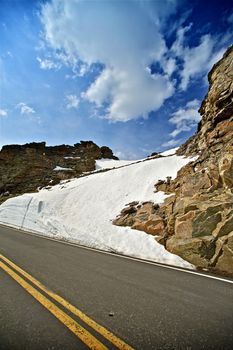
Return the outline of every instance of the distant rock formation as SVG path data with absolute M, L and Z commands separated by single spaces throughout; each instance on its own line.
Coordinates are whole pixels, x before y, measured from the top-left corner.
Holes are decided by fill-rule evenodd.
M 188 164 L 179 171 L 175 180 L 159 181 L 155 186 L 157 191 L 161 190 L 173 195 L 166 199 L 163 205 L 159 207 L 151 203 L 146 203 L 130 205 L 122 211 L 119 217 L 113 222 L 117 225 L 125 225 L 155 235 L 157 240 L 165 246 L 167 250 L 180 256 L 200 268 L 207 268 L 216 272 L 233 276 L 233 45 L 226 52 L 221 60 L 213 67 L 208 76 L 210 86 L 207 94 L 199 110 L 202 119 L 198 126 L 197 133 L 178 149 L 177 155 L 198 156 L 196 160 Z
M 106 146 L 100 147 L 91 141 L 82 141 L 73 146 L 67 145 L 52 146 L 48 147 L 45 142 L 37 143 L 34 142 L 22 145 L 11 145 L 3 146 L 0 152 L 0 203 L 12 196 L 18 195 L 27 192 L 35 192 L 39 187 L 50 186 L 59 183 L 60 181 L 74 177 L 78 177 L 84 173 L 95 170 L 95 160 L 103 158 L 119 159 L 113 155 L 112 150 Z

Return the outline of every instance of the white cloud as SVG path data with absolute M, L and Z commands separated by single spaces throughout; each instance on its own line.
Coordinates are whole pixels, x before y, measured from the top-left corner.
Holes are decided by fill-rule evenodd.
M 45 36 L 48 44 L 54 49 L 64 53 L 66 61 L 70 62 L 71 68 L 78 60 L 80 66 L 89 66 L 94 63 L 101 63 L 104 67 L 102 72 L 83 94 L 84 98 L 100 107 L 107 105 L 105 117 L 113 121 L 127 121 L 142 116 L 146 117 L 150 111 L 159 109 L 167 98 L 171 96 L 174 91 L 173 82 L 169 81 L 168 75 L 171 75 L 175 68 L 173 60 L 165 62 L 167 66 L 167 74 L 157 74 L 152 76 L 146 68 L 153 62 L 160 63 L 167 49 L 163 38 L 160 32 L 161 26 L 165 19 L 176 8 L 176 1 L 163 1 L 148 2 L 132 0 L 128 1 L 111 1 L 101 2 L 93 1 L 90 6 L 89 1 L 61 0 L 54 0 L 42 6 L 41 20 L 44 26 Z
M 193 127 L 195 127 L 200 120 L 201 118 L 200 114 L 198 113 L 198 109 L 200 105 L 200 101 L 196 99 L 195 99 L 186 103 L 186 105 L 182 108 L 180 108 L 172 114 L 170 120 L 169 118 L 169 122 L 175 126 L 175 129 L 170 133 L 171 139 L 168 141 L 162 144 L 162 147 L 173 147 L 178 145 L 182 143 L 182 139 L 176 139 L 177 136 L 182 132 L 190 131 Z
M 81 64 L 79 68 L 78 76 L 82 77 L 83 76 L 88 72 L 89 68 L 89 66 L 85 64 Z
M 177 31 L 176 35 L 176 39 L 171 48 L 171 53 L 172 51 L 175 55 L 175 56 L 179 57 L 183 55 L 184 48 L 185 34 L 191 29 L 192 25 L 192 23 L 189 24 L 189 25 L 182 27 L 180 27 Z
M 186 131 L 190 131 L 193 127 L 195 127 L 200 120 L 201 118 L 199 112 L 198 114 L 198 109 L 200 105 L 200 101 L 196 99 L 193 100 L 188 102 L 184 108 L 181 108 L 174 112 L 169 120 L 170 123 L 174 125 L 176 127 L 173 132 L 170 133 L 170 137 L 174 138 L 182 132 Z
M 209 34 L 204 35 L 200 37 L 198 46 L 190 47 L 186 44 L 187 38 L 184 37 L 190 30 L 191 32 L 192 24 L 191 22 L 188 26 L 182 27 L 177 30 L 176 39 L 172 46 L 170 50 L 170 55 L 176 60 L 178 59 L 182 61 L 182 67 L 178 73 L 181 79 L 180 87 L 183 91 L 187 89 L 192 79 L 196 79 L 201 77 L 205 77 L 208 71 L 212 68 L 213 64 L 219 60 L 226 49 L 226 43 L 229 39 L 229 35 L 222 35 L 221 37 L 213 36 Z
M 79 105 L 79 101 L 80 102 L 78 97 L 76 95 L 72 94 L 71 95 L 67 95 L 66 97 L 67 101 L 66 107 L 68 108 L 66 109 L 75 108 L 77 109 Z
M 176 61 L 174 58 L 170 57 L 169 58 L 162 60 L 161 63 L 163 69 L 166 74 L 170 77 L 177 68 Z
M 200 41 L 193 47 L 192 23 L 184 24 L 190 14 L 191 9 L 171 25 L 169 16 L 177 10 L 179 0 L 148 1 L 136 0 L 128 0 L 94 1 L 76 0 L 52 0 L 42 5 L 41 10 L 41 21 L 43 25 L 46 47 L 52 49 L 53 55 L 45 60 L 37 57 L 42 69 L 58 69 L 63 65 L 71 68 L 70 73 L 64 77 L 73 79 L 84 76 L 87 72 L 94 77 L 89 86 L 80 96 L 93 104 L 98 110 L 97 115 L 113 121 L 126 121 L 142 117 L 146 118 L 149 112 L 158 110 L 163 104 L 165 100 L 173 95 L 176 87 L 184 91 L 189 87 L 191 82 L 204 78 L 215 62 L 220 59 L 230 40 L 230 32 L 217 35 L 195 33 L 195 39 Z M 170 49 L 167 48 L 163 33 L 173 32 L 177 28 L 176 37 Z M 101 65 L 102 69 L 98 76 L 92 69 L 96 63 Z M 151 64 L 158 67 L 156 74 L 152 75 L 150 68 Z M 188 125 L 183 125 L 184 132 Z
M 127 71 L 111 69 L 105 69 L 95 82 L 92 84 L 84 96 L 88 100 L 95 103 L 99 107 L 106 101 L 110 100 L 111 102 L 106 116 L 109 120 L 116 121 L 127 121 L 142 116 L 146 118 L 150 111 L 159 109 L 165 98 L 168 98 L 173 92 L 173 88 L 168 79 L 160 75 L 154 75 L 152 76 L 148 71 L 136 73 L 129 68 Z
M 181 74 L 181 89 L 186 90 L 189 83 L 192 78 L 204 73 L 209 70 L 211 66 L 210 61 L 214 60 L 213 59 L 214 49 L 215 40 L 208 34 L 201 37 L 199 45 L 195 47 L 191 48 L 185 48 L 183 54 L 184 65 L 183 70 Z
M 6 117 L 7 115 L 7 111 L 3 109 L 0 109 L 0 117 Z
M 37 57 L 37 61 L 39 62 L 40 68 L 44 70 L 48 70 L 52 69 L 59 70 L 61 68 L 61 64 L 56 62 L 51 61 L 53 60 L 47 59 L 42 59 L 39 57 Z
M 36 113 L 34 109 L 26 104 L 27 103 L 22 102 L 16 105 L 16 109 L 19 109 L 21 114 L 23 115 L 27 115 L 31 114 Z
M 173 147 L 178 145 L 183 141 L 180 139 L 171 139 L 173 140 L 169 140 L 169 141 L 162 144 L 162 147 Z

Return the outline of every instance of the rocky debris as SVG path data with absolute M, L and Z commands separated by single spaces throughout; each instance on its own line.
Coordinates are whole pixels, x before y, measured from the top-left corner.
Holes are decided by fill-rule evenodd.
M 152 152 L 150 156 L 148 157 L 154 157 L 159 155 L 160 154 L 156 152 Z
M 167 179 L 158 181 L 155 185 L 155 190 L 171 194 L 160 207 L 155 208 L 153 202 L 146 206 L 133 206 L 133 212 L 123 213 L 113 222 L 118 225 L 126 225 L 156 235 L 156 239 L 171 252 L 177 254 L 186 260 L 200 268 L 207 268 L 216 272 L 233 276 L 233 47 L 230 47 L 219 62 L 215 64 L 208 76 L 210 85 L 209 90 L 199 110 L 202 117 L 195 135 L 178 149 L 177 154 L 187 156 L 198 156 L 198 158 L 180 169 L 175 180 Z
M 111 159 L 118 160 L 119 158 L 115 156 L 114 155 L 112 151 L 109 147 L 105 146 L 102 146 L 100 149 L 100 158 Z
M 3 146 L 0 152 L 0 203 L 12 196 L 18 195 L 27 192 L 34 192 L 40 187 L 55 185 L 61 181 L 74 177 L 78 177 L 87 172 L 95 170 L 95 160 L 103 158 L 119 159 L 113 155 L 112 150 L 105 146 L 101 147 L 97 146 L 93 141 L 82 141 L 71 146 L 69 145 L 47 146 L 45 142 L 35 143 L 35 142 L 22 145 L 9 145 Z
M 168 177 L 167 175 L 166 180 L 161 180 L 161 179 L 157 181 L 158 182 L 154 185 L 155 189 L 155 192 L 162 191 L 166 193 L 170 193 L 171 192 L 170 189 L 171 181 L 172 179 L 169 175 Z
M 152 159 L 150 158 L 155 159 L 163 157 L 160 153 L 154 152 L 151 153 L 151 154 L 147 156 L 147 159 Z
M 141 204 L 138 202 L 132 202 L 127 205 L 127 207 L 122 210 L 120 214 L 112 223 L 119 226 L 130 226 L 134 229 L 147 232 L 148 233 L 154 235 L 160 234 L 164 228 L 164 224 L 163 220 L 156 212 L 160 206 L 151 202 L 145 202 Z

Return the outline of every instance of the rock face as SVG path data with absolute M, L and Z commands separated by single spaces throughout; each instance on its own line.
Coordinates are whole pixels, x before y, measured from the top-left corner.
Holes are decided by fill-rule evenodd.
M 128 204 L 128 206 L 122 210 L 120 214 L 112 223 L 119 226 L 130 226 L 134 229 L 144 231 L 150 234 L 155 235 L 159 234 L 164 228 L 164 223 L 158 211 L 159 207 L 158 205 L 151 202 L 147 202 L 140 204 L 137 202 L 133 202 Z
M 167 250 L 178 255 L 201 268 L 207 268 L 216 272 L 233 276 L 233 47 L 230 47 L 219 62 L 215 64 L 208 76 L 210 86 L 207 94 L 199 110 L 202 119 L 198 126 L 197 133 L 178 149 L 177 154 L 187 156 L 199 156 L 196 160 L 188 164 L 179 171 L 175 180 L 160 181 L 155 186 L 156 190 L 161 190 L 173 195 L 166 199 L 163 205 L 156 209 L 154 204 L 131 206 L 131 213 L 124 212 L 115 220 L 115 224 L 128 225 L 151 234 L 157 235 L 156 239 L 165 246 Z
M 53 185 L 58 183 L 62 180 L 80 176 L 84 173 L 95 170 L 95 160 L 103 158 L 118 159 L 107 146 L 99 147 L 91 141 L 82 141 L 73 146 L 65 145 L 47 147 L 45 142 L 37 143 L 31 143 L 23 145 L 13 145 L 3 146 L 0 152 L 0 203 L 10 197 L 27 192 L 34 192 L 40 187 Z

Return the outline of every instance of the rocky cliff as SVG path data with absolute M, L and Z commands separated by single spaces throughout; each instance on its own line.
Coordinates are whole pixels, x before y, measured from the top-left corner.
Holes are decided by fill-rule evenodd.
M 171 195 L 160 207 L 151 203 L 132 203 L 124 209 L 114 223 L 118 225 L 127 225 L 154 235 L 159 242 L 165 245 L 166 249 L 173 253 L 178 254 L 183 258 L 201 268 L 206 268 L 219 273 L 233 275 L 233 47 L 230 47 L 219 62 L 215 64 L 208 76 L 209 82 L 209 90 L 199 110 L 202 117 L 195 135 L 179 148 L 176 154 L 187 156 L 197 156 L 195 160 L 184 167 L 179 171 L 175 180 L 169 178 L 165 181 L 159 181 L 155 186 L 156 191 L 162 190 Z
M 3 146 L 0 152 L 0 203 L 12 196 L 18 195 L 27 192 L 34 192 L 40 187 L 53 185 L 58 183 L 62 180 L 74 177 L 78 177 L 84 173 L 95 170 L 95 160 L 103 158 L 118 159 L 107 146 L 99 147 L 91 141 L 82 141 L 73 146 L 63 145 L 51 147 L 47 147 L 45 142 L 37 143 L 30 143 L 23 145 L 13 145 Z

